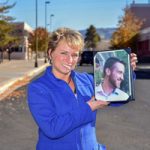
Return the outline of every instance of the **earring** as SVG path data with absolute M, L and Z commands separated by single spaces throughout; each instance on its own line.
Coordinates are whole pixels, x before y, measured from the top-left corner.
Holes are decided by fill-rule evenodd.
M 50 62 L 51 65 L 52 63 L 53 62 L 51 56 L 49 60 Z
M 52 61 L 50 57 L 49 57 L 48 61 L 49 59 L 49 64 L 52 64 Z

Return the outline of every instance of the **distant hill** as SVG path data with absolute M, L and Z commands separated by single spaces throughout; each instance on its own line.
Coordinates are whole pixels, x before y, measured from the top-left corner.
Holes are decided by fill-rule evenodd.
M 97 32 L 103 40 L 110 40 L 110 39 L 112 35 L 116 29 L 117 28 L 97 28 Z M 80 32 L 85 38 L 86 31 L 87 30 L 80 30 Z

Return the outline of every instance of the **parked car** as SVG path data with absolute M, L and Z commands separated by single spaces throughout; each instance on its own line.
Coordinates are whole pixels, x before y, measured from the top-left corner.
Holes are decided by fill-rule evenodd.
M 79 65 L 82 66 L 84 64 L 89 64 L 93 65 L 93 60 L 94 54 L 98 51 L 83 51 L 83 53 L 82 53 L 80 58 Z
M 144 56 L 140 57 L 139 55 L 138 59 L 138 63 L 150 63 L 150 56 Z

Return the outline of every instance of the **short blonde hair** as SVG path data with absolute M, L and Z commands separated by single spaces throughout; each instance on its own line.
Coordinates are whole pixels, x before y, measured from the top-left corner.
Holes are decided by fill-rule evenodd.
M 56 48 L 60 42 L 60 41 L 65 40 L 63 41 L 67 42 L 68 46 L 75 49 L 79 50 L 81 52 L 84 46 L 84 40 L 81 34 L 82 33 L 80 33 L 77 31 L 73 30 L 69 28 L 65 28 L 66 27 L 62 28 L 59 28 L 51 34 L 49 43 L 48 48 L 49 51 L 50 49 L 52 53 Z

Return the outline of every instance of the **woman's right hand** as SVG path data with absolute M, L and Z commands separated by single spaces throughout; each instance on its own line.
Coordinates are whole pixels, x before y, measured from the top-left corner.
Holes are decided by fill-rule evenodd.
M 87 103 L 90 107 L 92 111 L 94 111 L 101 108 L 101 109 L 106 107 L 106 105 L 107 107 L 110 102 L 108 102 L 100 100 L 95 100 L 95 99 L 94 95 L 91 99 L 91 101 L 90 99 Z

